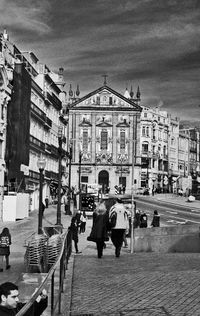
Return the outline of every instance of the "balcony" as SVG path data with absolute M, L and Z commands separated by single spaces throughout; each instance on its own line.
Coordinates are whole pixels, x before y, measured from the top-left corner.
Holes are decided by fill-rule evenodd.
M 45 128 L 46 126 L 49 130 L 52 126 L 52 122 L 46 115 L 45 120 Z
M 51 145 L 51 153 L 54 157 L 58 158 L 58 148 L 53 145 Z
M 51 171 L 45 170 L 45 178 L 51 179 Z
M 51 105 L 52 104 L 52 100 L 51 95 L 48 91 L 44 91 L 45 104 L 47 105 Z
M 51 145 L 50 145 L 46 143 L 45 144 L 45 151 L 49 153 L 51 153 Z
M 38 151 L 41 152 L 45 150 L 45 144 L 33 136 L 30 135 L 29 139 L 30 141 L 30 147 L 34 148 L 33 149 Z
M 43 123 L 45 120 L 46 116 L 44 112 L 38 108 L 35 104 L 31 103 L 31 115 L 33 116 L 38 120 Z

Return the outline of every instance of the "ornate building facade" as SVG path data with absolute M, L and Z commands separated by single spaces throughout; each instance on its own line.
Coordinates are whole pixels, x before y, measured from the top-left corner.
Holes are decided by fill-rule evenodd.
M 132 188 L 136 189 L 139 183 L 141 163 L 140 150 L 140 122 L 141 108 L 138 104 L 140 99 L 140 95 L 138 90 L 136 99 L 131 98 L 129 99 L 112 89 L 104 82 L 104 85 L 98 89 L 81 98 L 74 99 L 70 104 L 69 109 L 69 122 L 68 126 L 69 130 L 69 144 L 72 149 L 71 172 L 71 185 L 79 187 L 81 183 L 96 184 L 100 184 L 104 193 L 109 188 L 111 193 L 115 193 L 115 187 L 120 185 L 126 187 L 126 192 L 131 193 Z

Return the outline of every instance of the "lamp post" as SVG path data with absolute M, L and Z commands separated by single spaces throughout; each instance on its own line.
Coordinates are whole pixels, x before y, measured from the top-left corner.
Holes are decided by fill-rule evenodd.
M 42 234 L 42 226 L 43 208 L 42 202 L 43 196 L 42 198 L 43 188 L 43 172 L 45 168 L 46 164 L 46 163 L 45 159 L 42 156 L 38 159 L 37 164 L 37 165 L 39 169 L 40 174 L 39 183 L 39 204 L 38 221 L 38 234 Z
M 79 181 L 78 185 L 79 191 L 79 210 L 81 210 L 81 165 L 82 157 L 82 153 L 80 150 L 79 155 Z
M 72 147 L 70 144 L 69 153 L 68 151 L 67 156 L 69 159 L 69 171 L 68 186 L 69 190 L 68 188 L 68 210 L 69 216 L 71 212 L 70 208 L 71 194 L 71 168 L 72 152 Z
M 58 195 L 57 212 L 57 220 L 56 225 L 60 227 L 62 230 L 61 217 L 61 173 L 62 151 L 62 132 L 62 126 L 59 126 L 58 133 L 58 142 L 59 146 L 58 149 Z

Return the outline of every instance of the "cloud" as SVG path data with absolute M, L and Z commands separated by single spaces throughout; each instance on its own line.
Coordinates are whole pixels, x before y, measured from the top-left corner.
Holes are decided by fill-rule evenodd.
M 13 30 L 13 34 L 18 33 L 18 37 L 23 36 L 23 30 L 24 33 L 29 32 L 37 33 L 37 35 L 46 33 L 50 32 L 50 28 L 46 22 L 45 24 L 45 14 L 49 8 L 49 4 L 47 0 L 40 1 L 36 0 L 36 1 L 22 1 L 2 0 L 0 3 L 0 7 L 1 23 L 4 27 L 10 29 L 8 30 Z M 22 32 L 21 34 L 18 32 Z
M 22 0 L 2 0 L 0 4 L 1 25 L 7 28 L 11 38 L 21 50 L 31 50 L 55 72 L 60 66 L 64 67 L 67 84 L 79 84 L 83 95 L 99 87 L 103 82 L 102 74 L 108 73 L 108 82 L 110 86 L 122 93 L 126 84 L 131 85 L 136 89 L 139 83 L 141 89 L 143 102 L 154 106 L 159 102 L 163 102 L 163 106 L 175 113 L 180 112 L 182 116 L 196 116 L 196 105 L 200 101 L 199 85 L 199 70 L 200 6 L 200 0 L 81 0 L 44 0 L 40 1 Z

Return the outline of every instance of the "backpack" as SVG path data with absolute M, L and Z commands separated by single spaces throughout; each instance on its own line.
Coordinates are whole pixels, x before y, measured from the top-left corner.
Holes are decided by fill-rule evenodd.
M 113 211 L 109 219 L 109 228 L 111 229 L 115 227 L 116 225 L 117 219 L 117 215 L 116 211 Z
M 0 247 L 8 247 L 10 243 L 9 242 L 9 237 L 7 236 L 1 236 L 0 239 Z

